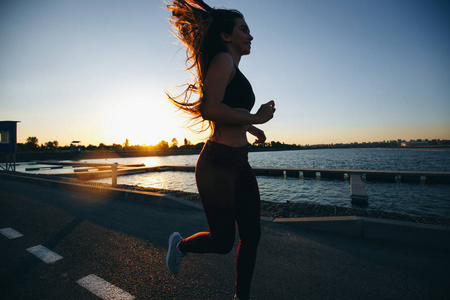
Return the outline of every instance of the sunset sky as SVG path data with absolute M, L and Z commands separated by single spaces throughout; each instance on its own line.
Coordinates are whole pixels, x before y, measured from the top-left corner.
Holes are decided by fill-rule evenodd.
M 261 127 L 266 133 L 268 141 L 302 144 L 337 143 L 427 138 L 450 139 L 450 6 L 448 1 L 384 0 L 282 0 L 278 1 L 240 0 L 205 0 L 210 5 L 238 9 L 243 13 L 254 37 L 251 55 L 241 60 L 240 68 L 252 84 L 257 99 L 253 112 L 262 104 L 272 99 L 276 102 L 277 111 L 274 119 Z M 184 71 L 185 54 L 170 30 L 169 15 L 163 0 L 43 0 L 30 1 L 0 0 L 0 120 L 18 120 L 18 142 L 24 142 L 28 136 L 36 136 L 40 143 L 56 140 L 63 146 L 77 139 L 83 144 L 123 144 L 128 137 L 130 144 L 154 145 L 163 140 L 170 141 L 176 137 L 180 143 L 186 138 L 194 143 L 203 141 L 208 135 L 198 135 L 183 127 L 185 119 L 166 99 L 165 90 L 180 92 L 179 86 L 190 80 L 190 75 Z

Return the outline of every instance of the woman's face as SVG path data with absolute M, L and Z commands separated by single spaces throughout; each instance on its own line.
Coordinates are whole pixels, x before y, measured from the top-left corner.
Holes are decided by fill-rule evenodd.
M 250 54 L 251 46 L 251 42 L 253 38 L 250 34 L 250 30 L 246 22 L 241 18 L 236 18 L 236 24 L 231 35 L 226 35 L 226 41 L 232 49 L 241 55 L 246 55 Z

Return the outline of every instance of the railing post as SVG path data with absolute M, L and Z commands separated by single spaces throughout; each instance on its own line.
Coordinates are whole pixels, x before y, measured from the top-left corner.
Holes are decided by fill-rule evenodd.
M 117 187 L 117 175 L 118 165 L 120 165 L 116 162 L 112 164 L 112 187 Z

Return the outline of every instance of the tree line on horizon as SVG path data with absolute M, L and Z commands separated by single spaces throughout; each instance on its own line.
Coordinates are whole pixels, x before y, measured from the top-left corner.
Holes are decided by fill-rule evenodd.
M 170 143 L 164 140 L 155 145 L 130 145 L 128 138 L 123 144 L 116 144 L 108 145 L 101 143 L 97 146 L 90 144 L 87 146 L 77 144 L 80 142 L 74 142 L 70 145 L 60 146 L 57 140 L 47 142 L 43 144 L 39 144 L 38 138 L 33 136 L 26 139 L 26 143 L 17 143 L 17 151 L 21 152 L 34 151 L 53 152 L 78 151 L 114 151 L 118 152 L 123 151 L 156 151 L 196 149 L 202 150 L 204 142 L 193 144 L 185 138 L 181 146 L 177 139 L 173 138 Z M 250 149 L 314 149 L 337 148 L 363 148 L 386 147 L 400 147 L 405 140 L 394 140 L 378 142 L 364 142 L 320 144 L 313 145 L 305 144 L 307 145 L 287 144 L 273 141 L 262 144 L 250 144 Z M 426 139 L 422 140 L 409 141 L 412 142 L 419 142 L 426 141 L 429 146 L 450 146 L 450 140 L 444 140 L 436 139 L 430 140 Z
M 155 150 L 162 151 L 166 150 L 189 149 L 202 149 L 205 143 L 202 142 L 195 144 L 185 138 L 181 146 L 176 138 L 173 138 L 170 143 L 164 140 L 162 140 L 155 145 L 130 145 L 129 141 L 127 138 L 123 144 L 117 144 L 107 145 L 101 142 L 98 146 L 90 144 L 87 146 L 81 145 L 77 142 L 74 142 L 70 145 L 60 146 L 58 141 L 49 141 L 43 144 L 39 144 L 37 137 L 28 137 L 25 143 L 17 143 L 17 149 L 19 152 L 34 151 L 72 151 L 75 149 L 83 151 L 150 151 Z M 262 148 L 266 148 L 270 147 L 275 148 L 281 148 L 298 147 L 296 144 L 292 145 L 273 141 L 269 143 L 250 145 L 253 147 Z

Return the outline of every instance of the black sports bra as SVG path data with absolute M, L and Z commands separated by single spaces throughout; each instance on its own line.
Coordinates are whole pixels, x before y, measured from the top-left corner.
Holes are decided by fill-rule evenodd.
M 225 90 L 225 94 L 222 102 L 227 105 L 234 108 L 242 108 L 246 109 L 250 111 L 253 107 L 255 103 L 255 97 L 250 83 L 235 65 L 236 72 L 234 77 Z

